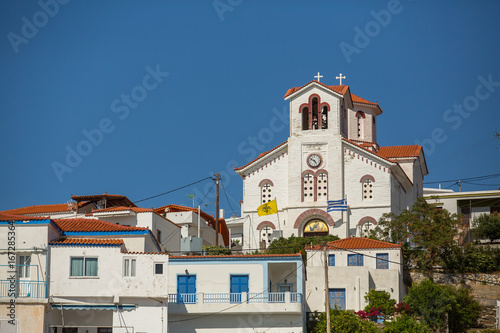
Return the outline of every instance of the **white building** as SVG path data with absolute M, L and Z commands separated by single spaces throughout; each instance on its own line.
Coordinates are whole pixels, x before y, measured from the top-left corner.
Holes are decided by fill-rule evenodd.
M 0 312 L 1 332 L 8 333 L 7 329 L 18 329 L 11 332 L 69 332 L 74 333 L 135 332 L 167 332 L 168 313 L 167 308 L 168 256 L 163 252 L 151 231 L 147 228 L 124 226 L 94 219 L 61 219 L 55 220 L 39 217 L 16 216 L 0 213 L 0 219 L 1 275 L 0 304 L 5 311 Z M 4 323 L 10 319 L 7 304 L 16 303 L 14 315 L 17 327 Z M 9 251 L 8 236 L 14 231 L 15 250 Z M 12 259 L 15 263 L 14 267 L 9 266 Z M 14 293 L 8 293 L 11 285 Z
M 254 160 L 243 166 L 234 169 L 243 179 L 243 190 L 242 217 L 249 217 L 244 223 L 243 249 L 261 248 L 263 244 L 268 244 L 277 236 L 289 237 L 293 234 L 297 236 L 334 234 L 342 238 L 361 234 L 363 229 L 372 227 L 383 214 L 389 212 L 398 213 L 412 205 L 423 192 L 423 178 L 428 172 L 422 147 L 417 145 L 381 147 L 377 144 L 377 122 L 382 110 L 377 103 L 373 103 L 351 93 L 347 85 L 328 86 L 317 81 L 312 81 L 301 87 L 288 89 L 285 99 L 290 101 L 290 136 L 287 141 L 268 151 L 261 154 Z M 259 206 L 273 199 L 277 200 L 279 214 L 258 217 L 257 210 Z M 348 212 L 334 211 L 327 214 L 327 201 L 347 199 Z
M 500 190 L 482 191 L 455 192 L 451 190 L 426 188 L 424 190 L 424 197 L 427 202 L 435 205 L 436 206 L 447 210 L 451 213 L 461 215 L 463 218 L 464 238 L 460 241 L 471 241 L 470 228 L 474 226 L 470 223 L 481 214 L 487 214 L 500 213 Z
M 371 289 L 388 292 L 397 302 L 401 301 L 404 295 L 402 249 L 400 245 L 364 238 L 351 237 L 327 243 L 327 260 L 329 301 L 332 308 L 336 306 L 342 309 L 358 311 L 363 309 L 367 304 L 364 297 Z M 318 311 L 325 312 L 325 276 L 324 271 L 325 263 L 323 246 L 318 245 L 306 248 L 308 261 L 306 288 L 308 312 Z
M 295 255 L 243 255 L 221 256 L 171 256 L 169 262 L 169 331 L 174 332 L 277 332 L 305 332 L 305 317 L 303 293 L 304 269 L 301 254 Z

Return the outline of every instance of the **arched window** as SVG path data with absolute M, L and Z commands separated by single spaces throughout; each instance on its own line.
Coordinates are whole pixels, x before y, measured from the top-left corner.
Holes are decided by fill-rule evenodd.
M 261 203 L 265 203 L 270 201 L 273 199 L 271 199 L 273 195 L 272 190 L 272 183 L 268 182 L 263 182 L 261 185 Z
M 315 188 L 314 181 L 314 176 L 312 172 L 307 172 L 303 174 L 302 182 L 303 188 L 303 201 L 314 201 L 314 186 Z
M 312 129 L 318 129 L 318 120 L 319 122 L 318 115 L 318 97 L 317 99 L 316 97 L 312 99 Z
M 326 173 L 322 171 L 318 173 L 317 178 L 317 198 L 319 201 L 328 199 L 328 177 Z
M 261 248 L 265 249 L 266 248 L 267 248 L 272 241 L 273 237 L 273 229 L 271 225 L 266 224 L 262 226 L 262 227 L 259 231 L 260 236 Z
M 373 183 L 372 179 L 368 178 L 365 178 L 362 182 L 362 191 L 363 201 L 368 201 L 373 199 Z
M 356 113 L 357 123 L 357 136 L 359 139 L 363 139 L 364 137 L 364 127 L 365 115 L 363 112 L 359 111 Z
M 328 108 L 325 106 L 322 107 L 321 116 L 321 128 L 323 129 L 327 129 L 328 127 Z
M 309 108 L 307 107 L 303 107 L 301 111 L 302 115 L 302 130 L 308 130 L 309 128 Z

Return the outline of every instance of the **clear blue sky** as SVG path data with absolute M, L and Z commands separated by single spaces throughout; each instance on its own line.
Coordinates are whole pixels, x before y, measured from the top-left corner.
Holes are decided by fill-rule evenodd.
M 378 101 L 384 112 L 378 120 L 378 139 L 380 146 L 426 143 L 425 152 L 430 173 L 425 182 L 465 178 L 500 173 L 500 158 L 495 133 L 500 131 L 500 1 L 356 1 L 268 1 L 71 1 L 55 6 L 53 1 L 42 0 L 43 6 L 34 1 L 1 1 L 0 6 L 0 110 L 1 190 L 0 210 L 38 204 L 64 203 L 70 199 L 70 194 L 123 194 L 135 201 L 180 187 L 221 170 L 232 207 L 239 214 L 238 202 L 242 197 L 242 180 L 231 169 L 234 164 L 243 165 L 253 158 L 256 151 L 266 151 L 287 139 L 289 130 L 278 125 L 270 132 L 270 123 L 276 114 L 288 113 L 288 103 L 282 99 L 288 88 L 305 84 L 320 70 L 325 84 L 337 84 L 336 75 L 343 73 L 352 92 L 372 101 Z M 155 207 L 170 203 L 192 205 L 186 194 L 196 193 L 198 203 L 211 181 L 138 204 L 144 207 Z M 481 185 L 464 184 L 463 190 L 496 189 L 500 184 L 500 177 L 474 182 Z M 70 159 L 71 167 L 67 162 L 68 148 L 86 155 Z M 231 216 L 231 210 L 221 190 L 221 205 Z M 215 201 L 211 193 L 203 204 Z M 213 214 L 215 206 L 209 205 L 206 210 Z M 463 105 L 462 110 L 454 109 L 454 104 Z M 59 167 L 59 178 L 53 167 Z

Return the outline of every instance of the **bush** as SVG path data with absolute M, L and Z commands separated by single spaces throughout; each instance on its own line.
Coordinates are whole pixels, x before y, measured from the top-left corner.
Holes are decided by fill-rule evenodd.
M 488 247 L 480 247 L 471 245 L 467 245 L 463 247 L 455 247 L 447 251 L 442 257 L 442 262 L 443 266 L 447 271 L 461 273 L 488 273 L 496 270 L 498 265 L 498 260 L 500 257 L 498 254 L 498 249 L 492 249 Z
M 357 317 L 354 313 L 342 310 L 336 309 L 331 309 L 330 312 L 331 332 L 340 333 L 377 333 L 378 330 L 375 324 L 369 321 L 361 320 Z M 311 331 L 313 333 L 322 333 L 326 332 L 326 313 L 321 313 L 318 317 L 317 322 L 315 326 Z
M 393 321 L 389 322 L 386 322 L 386 326 L 382 332 L 385 333 L 426 333 L 431 332 L 426 325 L 421 324 L 413 318 L 407 315 L 402 316 L 397 318 Z
M 480 239 L 487 239 L 491 242 L 500 239 L 500 215 L 496 214 L 482 214 L 473 220 L 473 227 L 474 225 L 473 234 Z
M 390 294 L 385 291 L 376 291 L 375 289 L 371 289 L 364 298 L 368 303 L 364 310 L 366 312 L 372 312 L 374 308 L 377 310 L 385 317 L 392 315 L 394 313 L 396 306 L 396 301 L 390 298 Z
M 204 247 L 203 245 L 203 251 L 204 251 L 206 255 L 230 255 L 232 254 L 231 250 L 222 246 L 209 245 L 205 245 Z
M 427 325 L 433 330 L 445 327 L 447 323 L 447 316 L 450 324 L 450 332 L 465 332 L 467 329 L 475 326 L 479 316 L 480 308 L 479 304 L 470 295 L 468 289 L 462 288 L 458 289 L 452 286 L 440 286 L 429 280 L 425 280 L 411 287 L 408 294 L 404 299 L 405 303 L 412 307 L 416 315 L 420 316 L 423 324 Z

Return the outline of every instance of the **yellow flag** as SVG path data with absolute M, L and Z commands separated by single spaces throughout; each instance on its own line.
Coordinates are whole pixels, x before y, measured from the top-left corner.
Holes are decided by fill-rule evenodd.
M 258 215 L 261 216 L 275 214 L 279 213 L 278 212 L 277 206 L 276 199 L 272 201 L 270 201 L 258 207 Z

